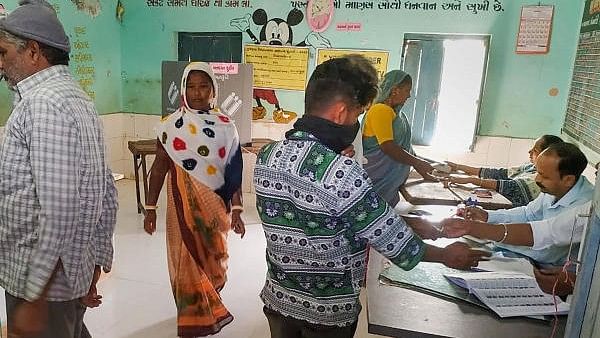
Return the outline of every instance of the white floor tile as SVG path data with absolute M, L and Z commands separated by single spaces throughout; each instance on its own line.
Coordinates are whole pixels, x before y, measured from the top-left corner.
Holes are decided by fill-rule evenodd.
M 115 238 L 115 260 L 112 272 L 103 276 L 99 284 L 99 291 L 103 296 L 103 304 L 98 308 L 89 310 L 86 314 L 85 321 L 94 338 L 176 338 L 176 312 L 167 272 L 164 211 L 165 197 L 163 193 L 159 202 L 157 232 L 152 236 L 147 235 L 142 228 L 143 217 L 136 212 L 134 182 L 129 179 L 117 182 L 120 206 Z M 223 301 L 236 319 L 213 338 L 269 338 L 268 322 L 262 312 L 262 303 L 258 296 L 264 282 L 266 267 L 264 255 L 265 245 L 264 236 L 255 207 L 255 196 L 250 194 L 245 194 L 244 201 L 246 208 L 243 214 L 247 227 L 246 235 L 242 240 L 238 235 L 231 233 L 229 237 L 229 257 L 228 282 L 222 292 Z M 381 337 L 367 333 L 366 314 L 364 310 L 360 317 L 356 338 Z M 0 289 L 0 319 L 5 320 L 4 292 Z

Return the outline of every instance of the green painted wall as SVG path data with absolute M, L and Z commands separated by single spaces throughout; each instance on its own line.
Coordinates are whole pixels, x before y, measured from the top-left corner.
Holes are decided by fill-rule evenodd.
M 430 0 L 425 2 L 437 4 L 437 10 L 410 10 L 405 8 L 406 2 L 419 3 L 424 1 L 401 1 L 401 10 L 378 10 L 379 1 L 358 1 L 358 3 L 373 3 L 373 9 L 353 9 L 345 7 L 353 1 L 340 0 L 340 8 L 336 10 L 333 25 L 322 35 L 331 41 L 333 47 L 342 48 L 385 49 L 390 51 L 389 69 L 398 68 L 404 32 L 428 32 L 492 34 L 487 82 L 483 99 L 479 134 L 518 137 L 535 137 L 542 133 L 558 133 L 563 121 L 577 40 L 583 2 L 570 0 L 548 0 L 543 3 L 556 5 L 550 54 L 531 56 L 518 55 L 514 53 L 521 5 L 534 3 L 526 0 L 497 0 L 503 7 L 503 11 L 494 11 L 494 0 L 490 1 L 489 10 L 474 14 L 465 8 L 471 3 L 485 4 L 483 0 L 463 0 L 461 11 L 447 11 L 442 9 L 443 3 L 455 3 L 459 0 Z M 230 19 L 241 17 L 259 8 L 265 8 L 269 17 L 286 17 L 293 4 L 301 1 L 284 1 L 250 0 L 251 8 L 218 8 L 211 0 L 209 7 L 194 7 L 191 0 L 183 7 L 168 6 L 166 0 L 127 2 L 124 22 L 122 26 L 123 103 L 125 111 L 160 114 L 160 65 L 162 60 L 175 60 L 177 56 L 177 31 L 238 31 L 229 24 Z M 282 107 L 302 113 L 302 93 L 277 91 Z M 340 32 L 335 29 L 335 22 L 361 22 L 363 29 L 359 32 Z M 294 28 L 294 44 L 301 42 L 310 30 L 304 21 Z M 260 29 L 251 22 L 251 31 L 257 36 Z M 548 92 L 555 87 L 560 93 L 553 98 Z M 244 33 L 244 42 L 250 42 L 248 35 Z M 148 6 L 154 2 L 164 6 Z M 315 61 L 311 57 L 311 70 Z
M 399 66 L 403 34 L 407 32 L 433 32 L 492 35 L 487 81 L 482 102 L 479 133 L 485 135 L 520 137 L 535 137 L 542 133 L 558 133 L 563 121 L 582 11 L 583 1 L 563 0 L 548 0 L 545 4 L 555 4 L 555 15 L 550 53 L 543 55 L 518 55 L 514 53 L 521 6 L 532 2 L 521 0 L 491 0 L 489 10 L 474 14 L 466 8 L 471 3 L 484 4 L 485 0 L 464 0 L 460 11 L 442 10 L 443 3 L 457 3 L 459 0 L 429 0 L 425 2 L 438 5 L 436 10 L 406 9 L 406 3 L 418 4 L 424 1 L 401 1 L 401 10 L 382 10 L 377 7 L 384 0 L 364 1 L 340 0 L 340 7 L 336 11 L 332 26 L 322 34 L 336 48 L 386 49 L 390 51 L 389 70 Z M 168 0 L 126 1 L 124 21 L 121 25 L 114 17 L 115 1 L 100 0 L 101 10 L 96 18 L 79 9 L 69 0 L 55 0 L 61 18 L 73 41 L 89 42 L 87 48 L 73 51 L 91 55 L 94 60 L 78 62 L 74 59 L 72 66 L 74 73 L 93 71 L 93 77 L 83 74 L 79 78 L 94 79 L 88 89 L 94 92 L 99 113 L 119 111 L 160 114 L 160 68 L 162 60 L 175 60 L 177 56 L 177 31 L 237 31 L 228 21 L 252 13 L 255 9 L 264 8 L 269 17 L 286 17 L 293 5 L 302 1 L 287 1 L 249 0 L 250 8 L 229 8 L 215 6 L 215 0 L 194 1 L 194 3 L 209 3 L 208 7 L 193 6 L 191 0 L 183 7 L 168 6 Z M 285 109 L 302 112 L 302 92 L 277 91 L 279 99 Z M 10 108 L 9 94 L 4 85 L 0 85 L 0 124 L 4 123 Z M 362 32 L 341 32 L 335 30 L 335 22 L 358 22 L 362 24 Z M 300 43 L 310 31 L 305 21 L 294 27 L 294 44 Z M 351 3 L 373 3 L 373 9 L 362 9 L 345 8 Z M 86 27 L 86 33 L 77 37 L 76 27 Z M 257 36 L 261 28 L 251 23 L 250 29 Z M 9 9 L 15 6 L 16 0 L 2 2 Z M 503 6 L 502 12 L 493 10 L 495 1 Z M 558 88 L 558 96 L 549 96 L 550 88 Z M 311 51 L 311 71 L 314 66 L 314 56 Z M 244 33 L 244 42 L 250 43 L 248 35 Z M 153 3 L 162 3 L 162 6 L 149 6 Z
M 109 0 L 92 0 L 76 1 L 81 4 L 88 4 L 99 3 L 99 10 L 94 17 L 87 9 L 78 9 L 74 2 L 67 0 L 49 1 L 54 5 L 71 41 L 72 47 L 70 67 L 84 89 L 94 98 L 99 113 L 103 114 L 120 111 L 122 107 L 121 82 L 121 63 L 120 24 L 115 18 L 115 1 Z M 4 83 L 0 83 L 0 125 L 4 124 L 10 112 L 12 98 Z M 0 1 L 9 10 L 14 9 L 18 1 L 14 0 Z

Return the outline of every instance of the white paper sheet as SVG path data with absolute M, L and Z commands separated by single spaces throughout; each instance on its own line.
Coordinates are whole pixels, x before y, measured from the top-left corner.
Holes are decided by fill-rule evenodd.
M 462 287 L 467 289 L 476 296 L 487 306 L 495 312 L 501 317 L 526 316 L 563 314 L 567 314 L 569 310 L 569 304 L 562 302 L 558 297 L 554 297 L 543 292 L 538 285 L 535 278 L 522 273 L 514 272 L 478 272 L 470 273 L 466 273 L 448 274 L 444 276 L 454 283 Z

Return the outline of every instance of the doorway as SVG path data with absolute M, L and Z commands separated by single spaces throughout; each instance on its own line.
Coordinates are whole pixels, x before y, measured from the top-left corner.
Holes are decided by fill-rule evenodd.
M 479 118 L 481 100 L 485 82 L 490 36 L 484 35 L 412 34 L 405 34 L 401 68 L 413 78 L 413 89 L 412 96 L 402 109 L 411 123 L 413 144 L 439 147 L 448 150 L 473 149 Z

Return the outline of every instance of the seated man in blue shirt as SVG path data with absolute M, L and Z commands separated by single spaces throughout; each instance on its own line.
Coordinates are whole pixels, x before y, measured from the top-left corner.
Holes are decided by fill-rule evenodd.
M 499 225 L 458 218 L 449 218 L 442 221 L 441 226 L 446 237 L 453 238 L 468 235 L 482 239 L 500 242 L 506 244 L 529 247 L 533 250 L 542 250 L 553 247 L 567 248 L 573 243 L 571 258 L 577 253 L 577 246 L 581 241 L 587 225 L 592 202 L 591 201 L 567 210 L 554 217 L 542 220 L 527 223 Z M 551 294 L 554 288 L 554 284 L 558 281 L 555 291 L 558 296 L 565 296 L 573 292 L 575 277 L 575 271 L 563 271 L 562 267 L 542 269 L 534 268 L 534 274 L 542 290 L 547 293 Z
M 525 206 L 509 209 L 488 211 L 478 208 L 469 208 L 464 212 L 467 219 L 495 224 L 503 224 L 497 230 L 502 232 L 502 236 L 498 236 L 496 245 L 500 248 L 527 256 L 543 266 L 553 265 L 558 266 L 566 262 L 569 245 L 552 245 L 531 248 L 519 245 L 510 245 L 511 241 L 507 241 L 509 234 L 514 233 L 515 226 L 522 226 L 525 230 L 529 224 L 549 222 L 548 220 L 570 209 L 590 201 L 593 195 L 593 185 L 581 174 L 587 165 L 587 159 L 577 146 L 570 143 L 558 143 L 552 145 L 540 154 L 537 160 L 537 169 L 536 184 L 541 188 L 542 192 L 537 198 Z M 504 223 L 516 223 L 508 226 Z M 540 228 L 540 224 L 536 224 L 536 228 Z M 481 225 L 482 231 L 485 225 Z
M 267 280 L 261 294 L 269 324 L 272 338 L 296 337 L 301 338 L 349 338 L 354 336 L 360 309 L 359 294 L 366 274 L 367 252 L 368 245 L 379 252 L 403 269 L 410 270 L 420 261 L 439 262 L 451 267 L 465 269 L 477 265 L 485 254 L 469 249 L 464 243 L 455 243 L 443 248 L 434 247 L 423 243 L 399 215 L 377 194 L 367 174 L 356 161 L 341 154 L 353 141 L 359 130 L 358 117 L 371 103 L 377 94 L 377 73 L 368 60 L 359 56 L 347 56 L 329 60 L 316 67 L 306 89 L 304 116 L 297 121 L 285 140 L 268 144 L 258 153 L 254 176 L 257 199 L 257 207 L 267 241 L 266 257 L 268 268 Z

